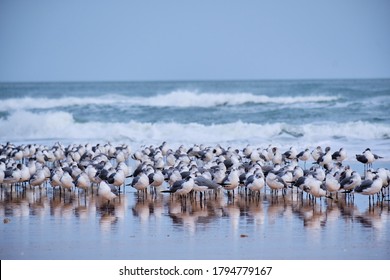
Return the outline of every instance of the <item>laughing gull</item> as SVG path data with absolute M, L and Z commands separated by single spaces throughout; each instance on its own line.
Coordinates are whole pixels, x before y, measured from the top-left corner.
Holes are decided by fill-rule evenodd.
M 64 171 L 64 172 L 61 178 L 60 179 L 61 187 L 64 189 L 68 189 L 66 190 L 71 191 L 74 186 L 73 179 L 69 173 L 68 171 Z
M 253 175 L 250 175 L 247 179 L 245 183 L 246 188 L 251 192 L 249 193 L 254 193 L 252 194 L 258 193 L 260 194 L 261 189 L 263 189 L 265 185 L 265 181 L 264 178 L 261 173 L 257 173 Z
M 272 162 L 274 165 L 278 164 L 282 164 L 283 159 L 283 155 L 282 154 L 279 150 L 278 147 L 273 147 L 272 150 L 273 153 Z
M 141 174 L 140 174 L 133 179 L 130 185 L 137 190 L 137 194 L 140 190 L 143 194 L 144 193 L 146 189 L 149 185 L 149 179 L 147 175 L 145 173 L 141 172 Z
M 307 147 L 305 150 L 298 153 L 296 157 L 300 160 L 304 162 L 304 168 L 306 168 L 306 160 L 307 162 L 310 158 L 310 151 Z
M 152 187 L 154 192 L 156 192 L 157 188 L 161 187 L 164 182 L 164 176 L 161 170 L 157 169 L 148 174 L 149 182 L 150 186 Z
M 332 195 L 332 193 L 336 193 L 336 196 L 340 188 L 340 183 L 336 178 L 338 175 L 337 171 L 335 174 L 328 173 L 326 176 L 325 181 L 325 186 L 327 191 Z
M 322 198 L 320 197 L 324 197 L 327 195 L 323 184 L 322 181 L 319 180 L 313 177 L 309 176 L 305 181 L 304 186 L 305 184 L 304 191 L 305 191 L 317 198 L 317 197 Z
M 120 188 L 125 185 L 125 181 L 126 177 L 123 169 L 118 169 L 118 170 L 110 175 L 109 176 L 107 179 L 107 183 L 111 184 L 118 188 L 118 189 L 120 193 Z
M 0 169 L 0 186 L 2 186 L 5 176 L 5 173 L 3 169 Z
M 98 197 L 99 195 L 102 199 L 107 200 L 107 204 L 111 204 L 110 203 L 113 199 L 117 197 L 117 195 L 113 192 L 111 188 L 106 182 L 102 181 L 99 186 L 98 191 Z
M 297 157 L 298 153 L 296 149 L 294 148 L 296 147 L 291 146 L 288 151 L 284 152 L 283 154 L 286 159 L 291 160 L 295 160 Z
M 179 180 L 174 182 L 174 184 L 167 190 L 160 191 L 163 193 L 168 193 L 177 194 L 181 197 L 182 197 L 186 198 L 187 194 L 192 191 L 192 190 L 194 186 L 194 179 L 191 177 L 193 176 L 189 176 L 185 179 Z
M 352 191 L 353 189 L 361 184 L 361 178 L 360 174 L 356 171 L 352 171 L 352 172 L 351 176 L 344 178 L 340 183 L 340 190 L 343 190 L 348 193 Z
M 316 163 L 323 167 L 327 169 L 327 166 L 332 162 L 332 158 L 331 149 L 330 147 L 326 147 L 325 149 L 325 153 L 322 153 L 318 158 L 316 161 Z
M 300 177 L 294 185 L 295 186 L 313 196 L 313 199 L 317 198 L 328 197 L 326 198 L 330 198 L 332 197 L 328 196 L 325 188 L 325 184 L 311 175 L 306 176 L 308 177 Z
M 268 173 L 266 177 L 266 182 L 267 186 L 271 189 L 271 191 L 279 192 L 277 191 L 285 189 L 287 188 L 287 184 L 285 182 L 281 177 L 277 175 L 272 171 Z
M 227 176 L 223 179 L 221 183 L 220 183 L 223 188 L 228 191 L 229 196 L 230 195 L 230 191 L 232 191 L 234 197 L 234 190 L 238 187 L 239 183 L 239 177 L 238 172 L 236 168 L 233 168 Z
M 383 182 L 382 187 L 382 189 L 387 188 L 389 187 L 390 183 L 390 170 L 386 168 L 380 168 L 376 171 L 377 173 L 377 175 L 381 178 Z
M 3 183 L 12 185 L 18 183 L 20 180 L 22 175 L 20 169 L 16 168 L 10 168 L 12 169 L 7 169 L 2 172 L 4 172 L 4 176 Z
M 314 160 L 315 161 L 317 162 L 320 157 L 323 153 L 321 146 L 317 146 L 316 148 L 312 150 L 311 155 Z
M 338 162 L 342 162 L 347 158 L 347 154 L 345 149 L 343 147 L 338 150 L 340 151 L 335 151 L 332 155 L 332 159 Z
M 212 180 L 208 179 L 201 175 L 195 177 L 194 182 L 193 190 L 200 193 L 200 197 L 202 200 L 202 194 L 207 191 L 212 190 L 215 192 L 216 191 L 220 188 L 221 188 L 221 185 L 218 184 Z
M 45 182 L 46 178 L 45 174 L 43 169 L 39 169 L 33 176 L 32 175 L 29 181 L 30 187 L 34 187 L 37 186 L 41 187 L 41 185 Z
M 363 153 L 359 155 L 356 155 L 356 160 L 364 164 L 364 173 L 366 173 L 368 168 L 372 167 L 372 163 L 378 159 L 383 158 L 383 157 L 377 155 L 372 153 L 370 149 L 371 148 L 366 148 Z
M 86 194 L 91 186 L 92 185 L 88 175 L 84 172 L 82 172 L 76 177 L 75 182 L 74 181 L 76 187 L 79 189 L 83 189 L 85 193 Z
M 20 182 L 23 183 L 28 182 L 30 180 L 31 176 L 29 168 L 24 164 L 20 163 L 18 165 L 17 163 L 17 168 L 21 171 L 21 175 Z
M 384 157 L 382 157 L 372 153 L 370 149 L 368 148 L 361 154 L 356 154 L 356 160 L 364 164 L 365 168 L 365 172 L 367 168 L 368 167 L 372 167 L 372 163 L 376 160 L 382 158 Z
M 371 195 L 374 195 L 380 192 L 381 191 L 383 182 L 381 178 L 377 175 L 376 174 L 372 180 L 368 179 L 361 182 L 361 184 L 356 187 L 355 186 L 354 192 L 359 193 L 365 195 L 369 195 L 369 202 L 371 199 Z

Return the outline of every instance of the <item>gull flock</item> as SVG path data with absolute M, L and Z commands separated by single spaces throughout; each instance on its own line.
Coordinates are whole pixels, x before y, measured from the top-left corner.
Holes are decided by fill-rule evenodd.
M 347 151 L 343 148 L 334 151 L 329 147 L 318 146 L 312 150 L 307 149 L 300 151 L 293 147 L 285 151 L 274 145 L 262 148 L 250 145 L 240 148 L 195 144 L 189 147 L 182 145 L 177 148 L 172 148 L 165 141 L 160 145 L 143 146 L 134 151 L 129 145 L 98 144 L 72 145 L 65 146 L 58 142 L 51 147 L 39 144 L 16 145 L 11 143 L 0 144 L 0 183 L 2 190 L 8 188 L 49 188 L 58 189 L 60 193 L 86 192 L 97 190 L 96 194 L 108 203 L 124 192 L 125 186 L 130 186 L 140 195 L 167 193 L 185 200 L 188 198 L 203 199 L 225 193 L 231 198 L 238 194 L 259 198 L 260 192 L 269 190 L 272 195 L 285 195 L 288 190 L 301 194 L 305 193 L 312 199 L 321 198 L 334 199 L 341 193 L 352 197 L 355 193 L 369 196 L 369 202 L 376 196 L 379 201 L 389 197 L 390 171 L 386 168 L 373 169 L 373 163 L 380 158 L 368 148 L 353 158 L 364 165 L 364 175 L 343 163 L 347 158 Z

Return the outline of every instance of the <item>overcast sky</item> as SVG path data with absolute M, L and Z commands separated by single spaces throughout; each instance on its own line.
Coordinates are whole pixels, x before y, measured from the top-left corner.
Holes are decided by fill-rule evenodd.
M 46 0 L 0 0 L 0 81 L 90 81 L 135 80 L 187 80 L 220 79 L 299 79 L 322 78 L 371 78 L 390 77 L 390 0 L 325 0 L 321 1 L 305 0 L 268 1 L 254 0 L 167 0 L 163 1 L 133 0 L 68 0 L 64 1 Z

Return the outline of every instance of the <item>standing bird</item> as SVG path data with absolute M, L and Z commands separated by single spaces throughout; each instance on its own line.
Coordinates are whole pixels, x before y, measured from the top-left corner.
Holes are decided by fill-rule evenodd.
M 320 181 L 313 177 L 308 177 L 305 183 L 304 191 L 305 191 L 312 195 L 313 197 L 318 198 L 325 197 L 330 198 L 332 197 L 327 196 L 327 195 L 324 184 Z
M 91 188 L 91 184 L 92 185 L 88 175 L 84 172 L 81 172 L 76 178 L 74 182 L 75 186 L 79 189 L 77 190 L 83 189 L 86 195 L 86 192 L 87 194 L 89 188 Z
M 258 193 L 260 194 L 261 189 L 263 189 L 265 185 L 265 181 L 263 176 L 259 173 L 257 173 L 253 175 L 250 175 L 247 179 L 245 183 L 246 188 L 253 194 Z
M 272 172 L 269 172 L 266 177 L 266 183 L 269 188 L 273 191 L 279 192 L 277 191 L 285 189 L 287 188 L 287 185 L 283 179 L 279 176 Z
M 194 178 L 193 180 L 192 176 L 189 176 L 185 179 L 179 180 L 174 182 L 174 183 L 168 190 L 164 190 L 161 192 L 166 193 L 173 193 L 178 194 L 181 198 L 185 197 L 186 199 L 187 194 L 193 189 L 194 185 Z
M 149 186 L 149 179 L 147 175 L 142 172 L 141 173 L 141 174 L 134 178 L 130 185 L 138 191 L 136 192 L 142 191 L 140 192 L 145 193 L 146 188 Z
M 102 199 L 107 200 L 107 204 L 111 204 L 110 203 L 113 199 L 117 197 L 117 196 L 114 192 L 113 193 L 111 188 L 106 182 L 102 181 L 99 186 L 98 191 L 98 197 L 99 195 Z
M 118 188 L 120 194 L 120 187 L 125 184 L 125 181 L 126 177 L 123 169 L 118 169 L 117 171 L 109 175 L 107 179 L 107 183 L 111 184 Z
M 29 183 L 31 188 L 37 186 L 39 186 L 40 189 L 42 185 L 45 182 L 46 178 L 45 174 L 43 170 L 44 169 L 38 169 L 36 173 L 30 178 Z
M 206 192 L 206 191 L 213 190 L 214 192 L 221 187 L 220 185 L 210 179 L 203 177 L 205 176 L 200 175 L 195 177 L 194 182 L 193 190 L 200 193 L 200 199 L 202 199 L 202 194 Z
M 325 149 L 325 153 L 321 154 L 316 161 L 316 163 L 323 167 L 327 169 L 327 168 L 332 161 L 332 156 L 330 147 L 326 147 Z
M 234 197 L 234 190 L 238 187 L 239 183 L 239 176 L 236 168 L 233 168 L 231 172 L 223 179 L 221 183 L 220 183 L 223 188 L 228 191 L 228 195 L 230 195 L 230 191 L 232 191 Z
M 354 188 L 360 185 L 361 183 L 361 177 L 359 173 L 353 170 L 351 176 L 344 178 L 340 183 L 340 190 L 344 190 L 344 192 L 349 193 L 354 190 Z
M 164 176 L 160 169 L 158 169 L 148 175 L 149 183 L 152 189 L 152 193 L 157 193 L 157 189 L 161 187 L 164 182 Z
M 332 155 L 332 160 L 336 161 L 337 162 L 342 162 L 347 158 L 347 154 L 344 148 L 340 148 L 339 151 L 335 151 Z
M 315 162 L 316 160 L 316 163 L 322 154 L 323 156 L 323 152 L 321 146 L 317 146 L 316 148 L 312 150 L 311 155 Z
M 368 148 L 361 154 L 356 154 L 356 160 L 364 164 L 364 171 L 366 174 L 367 168 L 368 168 L 372 167 L 372 163 L 376 160 L 384 157 L 382 157 L 372 153 L 370 149 Z
M 383 180 L 377 175 L 375 175 L 373 179 L 368 179 L 361 182 L 361 184 L 356 187 L 355 187 L 354 191 L 357 193 L 360 193 L 364 195 L 369 195 L 369 201 L 371 201 L 371 195 L 375 195 L 375 194 L 380 192 L 382 188 Z
M 338 174 L 331 175 L 333 174 L 329 173 L 326 176 L 325 180 L 325 184 L 326 190 L 330 193 L 330 197 L 333 193 L 336 193 L 336 196 L 340 188 L 340 183 L 336 178 Z
M 296 157 L 300 160 L 304 162 L 304 167 L 306 170 L 306 161 L 310 159 L 310 151 L 307 147 L 305 150 L 300 152 L 301 153 L 298 153 Z
M 284 152 L 283 155 L 286 159 L 291 160 L 295 160 L 297 157 L 298 153 L 295 148 L 296 147 L 291 146 L 288 151 Z
M 69 173 L 68 171 L 64 171 L 64 172 L 60 179 L 61 186 L 63 189 L 67 189 L 70 192 L 74 186 L 73 179 Z

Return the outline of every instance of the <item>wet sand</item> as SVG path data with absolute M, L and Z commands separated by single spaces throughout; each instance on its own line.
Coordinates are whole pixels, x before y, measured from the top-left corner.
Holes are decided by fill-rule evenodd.
M 212 195 L 205 200 L 195 199 L 180 200 L 167 194 L 140 196 L 130 186 L 109 206 L 102 203 L 96 193 L 74 193 L 61 196 L 49 186 L 41 190 L 26 188 L 24 192 L 20 189 L 12 190 L 2 187 L 0 201 L 1 232 L 0 251 L 0 258 L 4 260 L 21 259 L 52 259 L 56 260 L 73 259 L 233 259 L 295 259 L 299 260 L 314 259 L 320 260 L 331 259 L 390 259 L 390 203 L 387 199 L 369 204 L 369 198 L 355 193 L 353 200 L 340 194 L 338 200 L 318 199 L 314 202 L 307 198 L 305 193 L 302 198 L 291 190 L 285 195 L 272 196 L 269 191 L 256 198 L 236 194 L 234 199 L 223 193 L 216 198 Z

